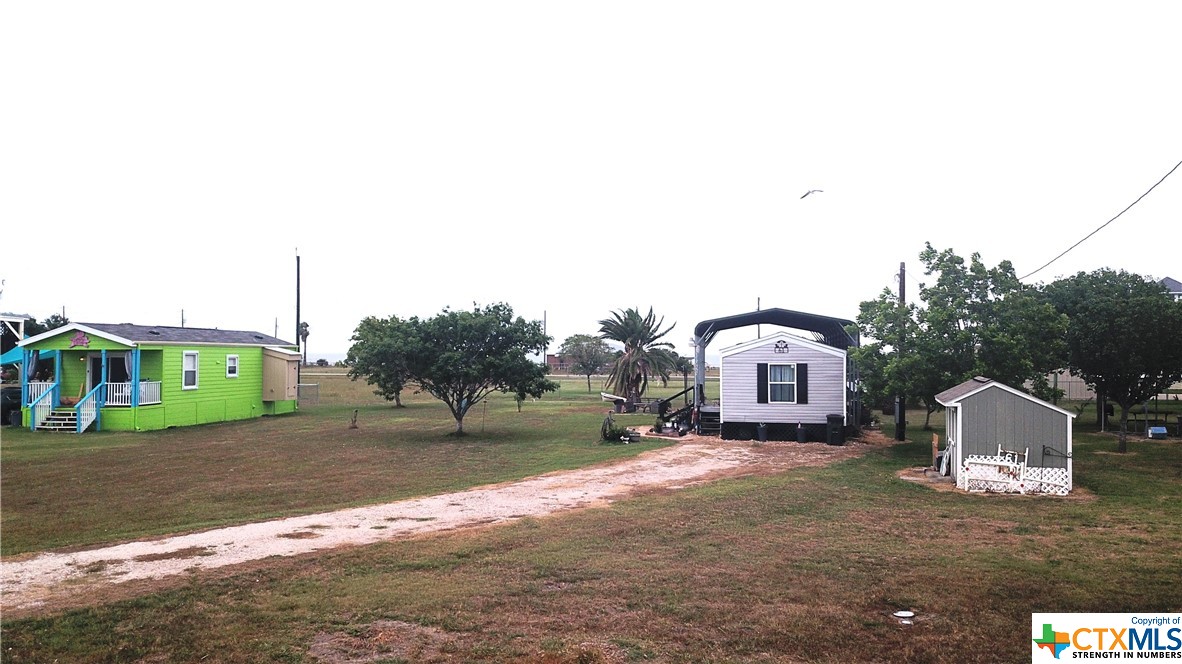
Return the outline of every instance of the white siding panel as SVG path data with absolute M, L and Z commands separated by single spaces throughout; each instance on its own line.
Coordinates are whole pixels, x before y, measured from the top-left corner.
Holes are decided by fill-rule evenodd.
M 819 350 L 803 345 L 791 344 L 788 353 L 775 353 L 771 342 L 721 357 L 721 422 L 753 422 L 823 424 L 828 414 L 845 414 L 845 356 Z M 770 364 L 793 363 L 808 363 L 808 403 L 803 405 L 791 404 L 757 404 L 757 364 L 765 362 Z

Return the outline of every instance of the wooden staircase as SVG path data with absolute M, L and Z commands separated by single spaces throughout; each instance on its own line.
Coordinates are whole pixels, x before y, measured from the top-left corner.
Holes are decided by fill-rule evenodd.
M 35 428 L 38 430 L 74 433 L 77 431 L 77 414 L 75 410 L 71 409 L 53 409 L 47 419 Z

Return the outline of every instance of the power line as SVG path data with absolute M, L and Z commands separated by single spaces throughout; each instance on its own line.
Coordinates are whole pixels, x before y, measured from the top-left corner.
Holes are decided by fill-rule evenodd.
M 1180 161 L 1155 184 L 1123 210 L 1112 218 L 1064 251 L 1047 263 L 1030 273 L 1018 279 L 1023 280 L 1039 272 L 1052 264 L 1114 221 L 1130 209 L 1151 192 L 1176 170 L 1182 165 L 1182 161 Z

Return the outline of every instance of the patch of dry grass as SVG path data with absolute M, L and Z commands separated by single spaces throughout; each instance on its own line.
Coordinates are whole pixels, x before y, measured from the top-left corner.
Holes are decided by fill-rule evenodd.
M 864 456 L 829 465 L 731 478 L 678 490 L 656 490 L 605 508 L 523 520 L 513 524 L 257 563 L 194 577 L 188 585 L 46 617 L 5 622 L 5 661 L 113 661 L 470 662 L 964 662 L 1026 661 L 1032 611 L 1179 611 L 1182 538 L 1182 487 L 1173 472 L 1182 462 L 1182 446 L 1145 446 L 1117 463 L 1094 454 L 1109 442 L 1084 435 L 1076 439 L 1077 484 L 1091 492 L 1091 500 L 980 496 L 938 491 L 898 479 L 896 473 L 930 455 L 930 444 L 879 446 Z M 917 612 L 914 625 L 904 626 L 890 615 L 899 608 Z
M 479 405 L 466 417 L 466 438 L 448 437 L 455 424 L 443 404 L 423 395 L 406 394 L 406 408 L 395 408 L 373 395 L 370 386 L 338 376 L 321 376 L 320 404 L 290 415 L 142 433 L 91 432 L 78 436 L 4 428 L 1 456 L 5 475 L 0 487 L 2 554 L 97 544 L 442 493 L 630 456 L 671 443 L 660 439 L 627 446 L 601 446 L 597 439 L 604 408 L 596 401 L 547 399 L 525 403 L 520 414 L 512 397 L 496 395 L 486 407 Z M 361 410 L 357 430 L 348 426 L 354 408 Z

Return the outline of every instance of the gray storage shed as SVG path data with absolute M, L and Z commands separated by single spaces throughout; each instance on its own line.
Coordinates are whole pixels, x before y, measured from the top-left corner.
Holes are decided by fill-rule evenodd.
M 1012 387 L 985 377 L 976 377 L 936 395 L 936 401 L 946 408 L 946 420 L 951 472 L 958 486 L 965 489 L 1006 490 L 1037 492 L 1066 494 L 1072 487 L 1072 420 L 1076 415 Z M 975 487 L 974 480 L 981 480 Z

